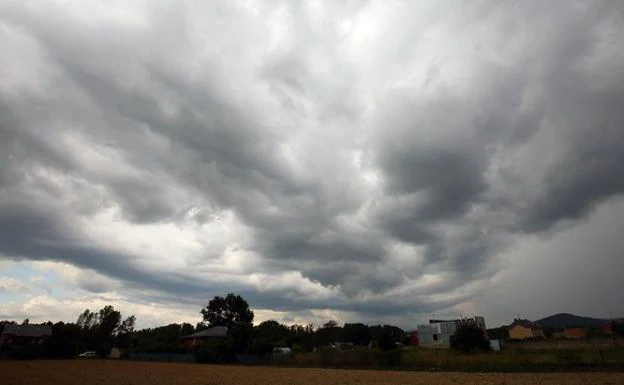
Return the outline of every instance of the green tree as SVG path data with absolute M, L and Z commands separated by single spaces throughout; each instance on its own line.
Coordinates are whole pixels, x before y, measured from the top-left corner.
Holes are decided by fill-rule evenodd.
M 113 306 L 108 305 L 98 311 L 97 324 L 98 334 L 103 338 L 107 339 L 113 336 L 113 333 L 117 331 L 121 323 L 121 314 L 119 311 L 115 310 Z M 131 322 L 134 323 L 134 320 Z
M 135 323 L 136 319 L 134 315 L 132 315 L 121 322 L 117 330 L 117 343 L 118 347 L 122 348 L 126 348 L 130 347 L 132 338 L 134 331 Z
M 337 322 L 333 320 L 330 320 L 324 324 L 323 327 L 324 328 L 333 328 L 338 327 L 338 323 Z
M 452 348 L 463 353 L 485 352 L 490 350 L 490 344 L 483 331 L 475 325 L 461 325 L 450 340 L 451 349 Z
M 508 340 L 509 336 L 508 330 L 507 326 L 501 326 L 501 327 L 489 329 L 487 331 L 488 336 L 492 339 Z
M 615 321 L 617 322 L 613 322 L 612 327 L 612 334 L 615 336 L 624 336 L 624 322 L 620 321 Z
M 349 342 L 358 345 L 363 346 L 368 345 L 372 338 L 372 333 L 368 326 L 361 323 L 346 323 L 343 328 L 343 336 L 344 342 Z
M 85 311 L 79 315 L 78 319 L 77 319 L 76 323 L 80 328 L 85 329 L 90 329 L 94 328 L 97 323 L 97 319 L 96 314 L 90 311 L 89 309 L 85 309 Z
M 254 329 L 256 338 L 262 338 L 267 339 L 276 345 L 281 343 L 283 345 L 289 338 L 290 334 L 290 330 L 285 326 L 276 321 L 272 320 L 268 320 L 261 323 Z
M 74 356 L 79 353 L 78 348 L 81 335 L 81 328 L 77 325 L 73 323 L 68 323 L 58 322 L 52 325 L 52 335 L 50 339 L 46 340 L 45 345 L 47 357 L 52 358 L 69 358 Z
M 338 342 L 342 342 L 342 328 L 338 326 L 336 321 L 331 320 L 326 323 L 320 328 L 315 331 L 314 336 L 314 340 L 315 346 L 326 346 L 332 343 Z
M 252 344 L 251 350 L 251 354 L 258 356 L 265 356 L 273 352 L 274 347 L 274 343 L 270 339 L 263 337 L 258 337 L 260 338 L 255 338 Z
M 246 324 L 251 325 L 253 321 L 254 315 L 247 302 L 241 296 L 231 293 L 224 297 L 216 296 L 210 300 L 207 306 L 201 310 L 204 322 L 206 322 L 211 326 L 225 326 L 231 328 L 238 324 Z
M 377 325 L 369 327 L 371 334 L 372 338 L 380 348 L 384 350 L 388 350 L 396 348 L 397 343 L 402 343 L 405 339 L 405 335 L 404 331 L 400 328 L 395 326 L 389 325 Z
M 215 296 L 206 307 L 201 310 L 204 322 L 212 326 L 226 326 L 228 329 L 228 336 L 224 344 L 214 344 L 209 351 L 216 354 L 219 360 L 228 359 L 232 359 L 234 355 L 246 352 L 250 347 L 253 336 L 253 323 L 254 314 L 246 300 L 239 295 L 230 293 L 225 297 Z M 206 349 L 202 349 L 201 354 L 206 353 Z
M 81 332 L 79 347 L 83 350 L 88 349 L 93 349 L 97 351 L 99 355 L 103 356 L 107 355 L 111 348 L 119 342 L 123 344 L 129 344 L 129 336 L 134 330 L 135 317 L 131 316 L 122 322 L 121 313 L 112 306 L 108 305 L 101 309 L 96 313 L 87 309 L 79 315 L 76 324 L 79 328 Z M 122 341 L 118 340 L 120 336 Z
M 187 323 L 183 323 L 181 326 L 180 331 L 181 336 L 184 336 L 192 334 L 196 331 L 195 330 L 191 324 Z

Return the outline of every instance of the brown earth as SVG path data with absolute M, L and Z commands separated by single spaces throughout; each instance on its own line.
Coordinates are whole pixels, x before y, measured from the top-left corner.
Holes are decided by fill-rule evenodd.
M 534 373 L 520 374 L 438 373 L 386 371 L 260 367 L 166 363 L 128 362 L 89 360 L 71 360 L 67 361 L 0 361 L 0 385 L 61 385 L 65 384 L 86 385 L 164 385 L 168 384 L 193 385 L 261 385 L 300 384 L 304 385 L 395 384 L 478 384 L 491 385 L 540 384 L 592 385 L 597 384 L 624 385 L 624 373 L 552 373 L 542 374 Z

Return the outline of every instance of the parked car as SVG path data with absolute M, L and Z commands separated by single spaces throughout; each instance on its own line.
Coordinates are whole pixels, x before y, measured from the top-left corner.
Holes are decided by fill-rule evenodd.
M 292 356 L 293 352 L 292 352 L 291 348 L 287 347 L 275 347 L 273 350 L 273 355 L 276 356 Z
M 87 351 L 77 356 L 80 358 L 93 358 L 97 357 L 97 355 L 95 351 Z

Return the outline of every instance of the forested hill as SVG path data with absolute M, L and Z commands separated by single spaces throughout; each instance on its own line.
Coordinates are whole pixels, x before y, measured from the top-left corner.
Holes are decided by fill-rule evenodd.
M 569 313 L 559 313 L 534 321 L 538 323 L 543 327 L 556 328 L 572 327 L 597 328 L 601 327 L 609 320 L 574 315 Z

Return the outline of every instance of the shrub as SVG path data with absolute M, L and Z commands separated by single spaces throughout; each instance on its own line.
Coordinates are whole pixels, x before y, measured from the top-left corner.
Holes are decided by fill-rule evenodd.
M 99 344 L 96 349 L 96 353 L 99 357 L 104 358 L 108 357 L 110 353 L 112 346 L 111 344 L 107 342 L 102 342 L 104 343 Z
M 204 341 L 192 351 L 197 363 L 211 363 L 224 362 L 233 359 L 233 354 L 227 340 L 221 339 L 208 339 Z
M 268 338 L 256 338 L 253 342 L 251 348 L 251 354 L 257 356 L 265 356 L 269 354 L 273 351 L 274 345 Z
M 490 351 L 490 344 L 482 330 L 476 326 L 470 325 L 461 325 L 450 339 L 450 347 L 463 353 L 468 353 L 485 352 Z
M 374 367 L 383 368 L 397 367 L 401 365 L 401 350 L 396 350 L 379 351 L 374 355 L 373 364 Z

